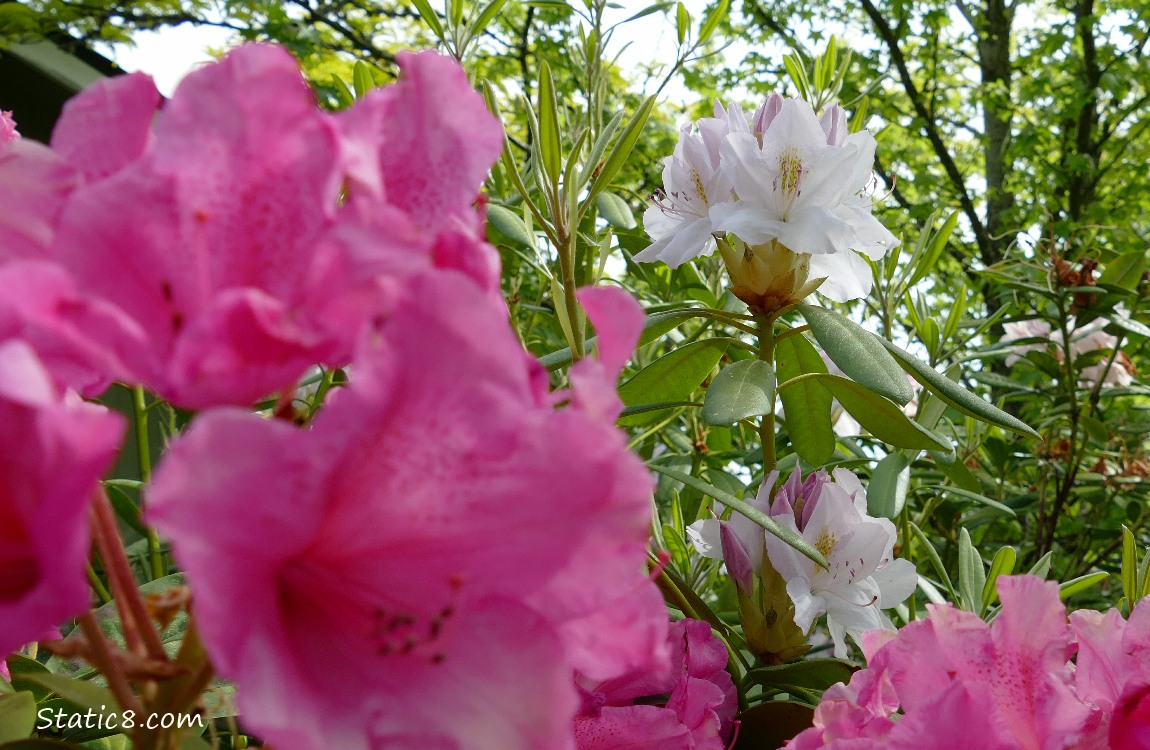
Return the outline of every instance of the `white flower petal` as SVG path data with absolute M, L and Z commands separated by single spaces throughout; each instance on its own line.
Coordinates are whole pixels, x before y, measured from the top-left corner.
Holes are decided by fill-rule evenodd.
M 704 519 L 691 524 L 686 529 L 687 536 L 695 550 L 703 557 L 719 560 L 723 559 L 721 547 L 720 526 L 720 521 L 713 519 Z
M 871 291 L 873 280 L 870 266 L 854 251 L 845 251 L 832 254 L 811 256 L 809 276 L 813 278 L 826 277 L 826 281 L 818 288 L 818 292 L 836 302 L 841 302 L 866 297 Z

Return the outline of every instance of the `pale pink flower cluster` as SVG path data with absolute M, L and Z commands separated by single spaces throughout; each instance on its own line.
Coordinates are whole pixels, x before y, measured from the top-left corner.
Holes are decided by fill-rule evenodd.
M 919 579 L 912 563 L 892 556 L 897 533 L 890 520 L 867 516 L 865 490 L 853 473 L 839 467 L 829 476 L 822 471 L 809 475 L 804 482 L 797 467 L 787 481 L 772 494 L 778 473 L 768 475 L 751 505 L 806 539 L 824 555 L 831 567 L 825 569 L 741 514 L 733 513 L 730 521 L 705 520 L 692 524 L 688 531 L 696 551 L 709 558 L 724 559 L 733 575 L 758 573 L 765 559 L 786 582 L 786 592 L 795 606 L 794 622 L 803 632 L 809 632 L 817 618 L 825 614 L 837 657 L 847 656 L 845 633 L 858 641 L 864 632 L 875 629 L 894 630 L 891 622 L 882 610 L 894 607 L 911 595 Z M 728 526 L 734 539 L 726 543 L 722 537 L 723 526 Z
M 825 278 L 818 291 L 837 302 L 867 296 L 871 287 L 871 272 L 862 255 L 876 261 L 898 242 L 871 214 L 871 199 L 863 194 L 870 183 L 875 151 L 875 139 L 866 131 L 848 134 L 845 112 L 835 104 L 818 117 L 807 102 L 771 95 L 749 120 L 736 104 L 725 110 L 716 102 L 714 117 L 683 126 L 675 153 L 665 160 L 662 192 L 644 215 L 645 228 L 655 242 L 635 257 L 640 261 L 662 260 L 672 267 L 714 251 L 716 238 L 731 233 L 751 248 L 776 244 L 802 257 L 803 268 L 813 278 Z
M 580 750 L 619 750 L 623 748 L 691 748 L 695 750 L 724 750 L 731 735 L 734 717 L 738 707 L 737 695 L 730 675 L 725 671 L 728 655 L 722 641 L 712 635 L 710 624 L 688 619 L 672 624 L 668 640 L 672 655 L 672 671 L 665 676 L 639 672 L 608 681 L 581 685 L 583 704 L 575 723 L 576 747 Z
M 1118 612 L 1075 611 L 1068 619 L 1057 584 L 1031 576 L 999 577 L 997 586 L 1003 609 L 989 626 L 974 614 L 946 605 L 928 605 L 929 618 L 909 624 L 896 634 L 882 631 L 869 633 L 862 639 L 869 667 L 854 674 L 848 685 L 840 683 L 827 690 L 815 713 L 814 724 L 786 745 L 794 749 L 909 750 L 927 747 L 966 748 L 973 750 L 1134 750 L 1150 743 L 1150 604 L 1143 601 L 1126 622 Z
M 292 56 L 279 47 L 252 44 L 188 76 L 164 106 L 149 77 L 133 74 L 97 84 L 69 103 L 48 148 L 22 139 L 0 145 L 0 284 L 19 293 L 0 296 L 0 428 L 6 438 L 0 494 L 0 654 L 30 641 L 87 607 L 85 507 L 123 437 L 122 421 L 62 391 L 68 386 L 95 397 L 113 380 L 140 385 L 185 408 L 204 410 L 166 452 L 145 495 L 145 519 L 166 537 L 193 590 L 196 623 L 219 674 L 236 684 L 244 723 L 268 743 L 295 750 L 393 748 L 572 749 L 580 696 L 573 675 L 593 685 L 636 673 L 666 679 L 671 655 L 666 608 L 646 569 L 652 479 L 613 424 L 622 408 L 614 384 L 644 325 L 638 304 L 619 289 L 585 289 L 579 297 L 598 334 L 599 354 L 572 367 L 570 392 L 549 393 L 547 373 L 518 343 L 499 289 L 498 253 L 484 241 L 477 191 L 502 147 L 502 129 L 455 61 L 431 53 L 398 55 L 402 78 L 336 116 L 320 111 Z M 260 398 L 287 393 L 314 364 L 355 367 L 354 383 L 336 390 L 306 430 L 247 410 Z
M 1064 355 L 1062 331 L 1053 329 L 1049 322 L 1041 319 L 1005 322 L 1002 344 L 1027 339 L 1042 339 L 1046 341 L 1012 345 L 1005 365 L 1012 366 L 1032 351 L 1048 351 L 1060 361 Z M 1106 333 L 1103 329 L 1111 323 L 1107 318 L 1099 317 L 1078 328 L 1073 318 L 1068 324 L 1071 332 L 1069 349 L 1072 357 L 1076 358 L 1091 352 L 1113 350 L 1118 340 L 1116 336 Z M 1124 354 L 1120 351 L 1113 363 L 1107 368 L 1108 357 L 1102 361 L 1079 369 L 1079 382 L 1092 385 L 1101 380 L 1103 386 L 1129 386 L 1133 381 L 1132 366 Z M 1126 313 L 1119 307 L 1114 313 L 1120 316 Z

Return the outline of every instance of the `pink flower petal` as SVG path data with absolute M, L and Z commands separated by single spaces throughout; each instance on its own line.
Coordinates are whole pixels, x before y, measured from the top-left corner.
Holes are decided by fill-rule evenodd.
M 138 72 L 98 81 L 67 102 L 52 134 L 51 147 L 90 182 L 105 178 L 121 170 L 144 154 L 152 142 L 151 122 L 162 100 L 150 76 Z

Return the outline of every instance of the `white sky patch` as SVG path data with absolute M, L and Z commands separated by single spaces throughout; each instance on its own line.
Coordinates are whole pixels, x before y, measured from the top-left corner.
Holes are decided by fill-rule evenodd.
M 136 45 L 118 44 L 114 45 L 104 44 L 97 45 L 98 51 L 112 59 L 127 72 L 143 72 L 151 75 L 161 93 L 167 97 L 171 96 L 178 82 L 188 73 L 214 59 L 208 54 L 207 49 L 227 47 L 234 34 L 231 30 L 216 27 L 185 25 L 168 27 L 153 31 L 140 31 L 132 35 Z

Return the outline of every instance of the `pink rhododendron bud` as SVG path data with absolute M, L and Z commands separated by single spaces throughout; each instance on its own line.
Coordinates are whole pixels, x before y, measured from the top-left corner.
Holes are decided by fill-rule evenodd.
M 665 676 L 640 672 L 592 685 L 582 679 L 583 707 L 575 722 L 576 750 L 623 750 L 627 748 L 674 750 L 693 748 L 700 750 L 725 750 L 737 708 L 737 697 L 731 676 L 726 672 L 727 652 L 721 641 L 711 634 L 710 624 L 688 619 L 674 623 L 669 634 L 673 666 L 670 674 Z M 665 705 L 650 703 L 650 697 L 667 695 Z
M 232 409 L 204 413 L 170 449 L 150 491 L 148 519 L 167 537 L 195 592 L 196 621 L 219 672 L 235 682 L 245 723 L 271 744 L 289 748 L 460 747 L 537 750 L 570 749 L 578 696 L 570 677 L 575 670 L 606 680 L 639 669 L 658 673 L 667 660 L 665 607 L 645 568 L 652 480 L 609 417 L 571 405 L 556 410 L 537 388 L 537 365 L 523 353 L 500 305 L 463 274 L 437 271 L 416 277 L 362 344 L 353 379 L 322 411 L 308 431 Z M 594 319 L 608 358 L 625 348 L 608 321 Z M 253 613 L 241 629 L 235 626 L 240 611 Z
M 734 532 L 729 524 L 720 524 L 720 533 L 723 558 L 727 568 L 727 573 L 740 589 L 741 593 L 748 596 L 753 592 L 754 584 L 754 577 L 756 570 L 753 566 L 745 545 Z
M 11 112 L 0 110 L 0 142 L 13 141 L 21 138 L 20 133 L 16 130 L 16 125 Z
M 115 457 L 125 428 L 121 418 L 101 407 L 61 394 L 31 348 L 19 339 L 0 342 L 0 441 L 5 446 L 0 455 L 0 659 L 89 607 L 89 585 L 84 572 L 90 545 L 88 533 L 88 506 L 101 476 Z

